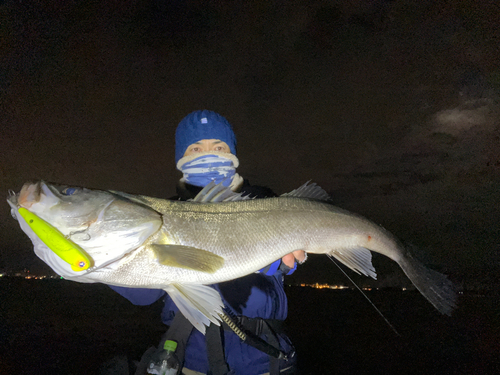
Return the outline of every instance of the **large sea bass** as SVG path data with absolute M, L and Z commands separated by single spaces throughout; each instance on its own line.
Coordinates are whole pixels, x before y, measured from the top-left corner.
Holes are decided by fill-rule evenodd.
M 218 292 L 206 285 L 230 280 L 252 273 L 293 251 L 301 249 L 313 254 L 326 254 L 334 257 L 355 271 L 374 278 L 376 274 L 371 262 L 371 251 L 380 253 L 396 261 L 419 291 L 442 313 L 449 315 L 454 307 L 456 295 L 452 283 L 443 275 L 427 268 L 416 260 L 390 233 L 367 219 L 340 209 L 327 202 L 328 195 L 314 184 L 304 186 L 280 197 L 253 200 L 244 198 L 219 185 L 210 184 L 191 202 L 174 201 L 114 192 L 66 187 L 39 182 L 25 184 L 19 194 L 11 193 L 8 201 L 23 230 L 33 242 L 35 253 L 57 273 L 67 279 L 79 282 L 100 282 L 112 285 L 140 288 L 158 288 L 167 291 L 184 315 L 203 333 L 210 321 L 218 323 L 223 305 Z M 70 252 L 55 251 L 58 236 L 67 246 L 75 245 Z M 85 256 L 73 265 L 68 256 L 72 251 Z M 37 221 L 50 228 L 49 234 L 37 231 L 35 225 Z

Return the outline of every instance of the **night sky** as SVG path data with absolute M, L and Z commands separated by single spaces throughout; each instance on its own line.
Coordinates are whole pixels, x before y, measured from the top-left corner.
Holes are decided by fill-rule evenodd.
M 19 191 L 25 182 L 41 179 L 64 184 L 170 198 L 181 174 L 174 167 L 174 130 L 181 119 L 195 109 L 210 109 L 221 113 L 232 123 L 238 138 L 239 173 L 253 184 L 266 185 L 281 194 L 312 180 L 331 194 L 335 204 L 373 219 L 413 248 L 426 263 L 468 285 L 499 286 L 500 255 L 500 146 L 498 91 L 500 87 L 500 11 L 496 1 L 375 0 L 329 1 L 96 1 L 37 1 L 3 1 L 0 6 L 0 111 L 0 188 L 6 198 L 9 190 Z M 30 241 L 11 217 L 7 202 L 0 211 L 1 250 L 0 270 L 29 270 L 43 273 L 49 268 L 34 255 Z M 293 281 L 329 281 L 346 280 L 325 257 L 315 257 L 294 274 Z M 401 278 L 396 265 L 377 258 L 374 262 L 385 285 Z

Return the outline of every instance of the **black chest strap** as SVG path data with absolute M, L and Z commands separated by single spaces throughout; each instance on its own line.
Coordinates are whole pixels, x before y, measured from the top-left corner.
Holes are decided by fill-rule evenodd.
M 248 340 L 244 342 L 265 352 L 267 355 L 268 350 L 263 349 L 263 345 L 269 347 L 278 353 L 280 347 L 277 333 L 281 332 L 283 322 L 278 320 L 268 320 L 257 318 L 237 317 L 239 325 L 249 334 Z M 230 370 L 225 360 L 224 343 L 224 337 L 223 330 L 230 330 L 232 329 L 224 323 L 220 326 L 212 324 L 206 329 L 206 342 L 209 367 L 210 368 L 209 375 L 225 375 L 229 374 Z M 172 340 L 177 342 L 176 354 L 183 367 L 187 342 L 194 328 L 192 324 L 186 319 L 182 313 L 178 312 L 175 316 L 168 330 L 163 336 L 160 346 L 161 348 L 166 340 Z M 271 375 L 275 375 L 279 374 L 279 359 L 272 355 L 269 355 L 270 367 L 269 371 Z M 267 343 L 258 338 L 262 335 L 266 335 Z
M 217 326 L 212 323 L 207 327 L 206 334 L 206 346 L 210 372 L 207 375 L 225 375 L 229 373 L 230 369 L 225 360 L 224 345 L 223 339 L 224 339 L 223 331 L 221 326 Z

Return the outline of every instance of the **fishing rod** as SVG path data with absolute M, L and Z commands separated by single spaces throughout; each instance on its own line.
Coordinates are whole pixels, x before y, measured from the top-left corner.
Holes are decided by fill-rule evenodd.
M 281 359 L 288 360 L 288 356 L 280 350 L 249 331 L 244 329 L 238 322 L 236 317 L 226 308 L 223 312 L 218 314 L 222 320 L 242 341 L 251 346 L 275 358 Z

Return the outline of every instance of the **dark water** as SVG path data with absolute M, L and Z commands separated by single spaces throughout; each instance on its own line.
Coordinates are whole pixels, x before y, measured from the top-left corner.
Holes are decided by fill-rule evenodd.
M 358 292 L 289 287 L 288 291 L 290 307 L 287 329 L 297 349 L 302 374 L 494 374 L 500 372 L 498 356 L 500 349 L 500 320 L 498 298 L 494 295 L 462 295 L 459 307 L 452 318 L 441 316 L 416 292 L 386 291 L 369 292 L 369 296 L 399 333 L 399 338 Z M 62 280 L 4 279 L 0 279 L 0 374 L 96 374 L 101 364 L 118 354 L 124 354 L 133 359 L 139 359 L 143 351 L 151 345 L 156 345 L 165 328 L 159 320 L 160 303 L 145 307 L 134 306 L 102 284 L 79 284 Z

